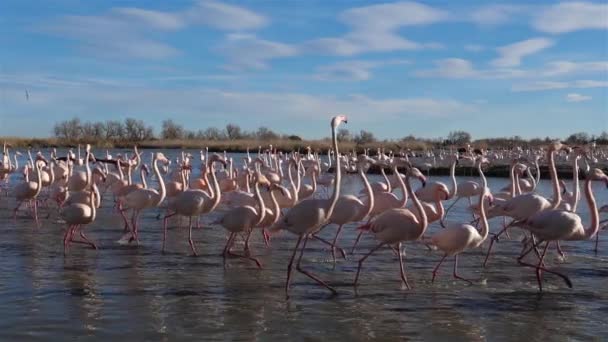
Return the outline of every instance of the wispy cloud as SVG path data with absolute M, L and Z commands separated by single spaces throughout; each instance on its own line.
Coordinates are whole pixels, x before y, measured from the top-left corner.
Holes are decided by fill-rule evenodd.
M 348 56 L 368 52 L 380 52 L 429 48 L 431 49 L 441 47 L 436 43 L 421 43 L 415 42 L 401 36 L 398 32 L 401 27 L 432 24 L 447 19 L 447 12 L 422 4 L 411 2 L 398 2 L 374 5 L 349 9 L 340 14 L 338 19 L 350 27 L 350 32 L 340 37 L 329 37 L 312 40 L 304 44 L 305 49 L 313 53 Z
M 476 44 L 468 44 L 464 46 L 464 48 L 465 50 L 471 52 L 479 52 L 484 50 L 485 48 L 484 46 Z
M 604 73 L 608 72 L 608 61 L 577 62 L 567 61 L 554 61 L 548 63 L 545 70 L 542 71 L 542 75 L 547 76 L 561 76 L 570 74 L 574 74 L 594 72 L 599 72 L 603 71 Z
M 570 93 L 566 95 L 566 101 L 569 102 L 576 102 L 574 103 L 588 101 L 592 99 L 592 97 L 590 96 L 583 95 L 576 93 Z
M 314 76 L 317 79 L 327 81 L 363 81 L 372 78 L 372 69 L 383 67 L 389 65 L 408 64 L 412 63 L 407 60 L 392 60 L 376 61 L 354 60 L 349 60 L 318 67 Z
M 588 29 L 608 29 L 608 4 L 604 2 L 602 3 L 580 2 L 563 2 L 545 9 L 534 19 L 533 26 L 539 31 L 556 34 Z
M 226 41 L 217 50 L 229 59 L 229 63 L 226 67 L 233 70 L 254 69 L 264 69 L 268 67 L 267 61 L 276 58 L 293 56 L 297 54 L 297 48 L 287 44 L 260 39 L 254 35 L 248 34 L 228 34 Z
M 476 69 L 473 64 L 469 60 L 457 58 L 448 58 L 435 61 L 435 69 L 421 70 L 414 72 L 415 76 L 424 77 L 444 78 L 453 79 L 503 79 L 516 78 L 525 76 L 526 72 L 522 70 L 505 68 L 499 69 Z
M 497 52 L 499 53 L 500 57 L 491 61 L 491 64 L 498 67 L 510 67 L 519 66 L 523 57 L 537 53 L 553 45 L 555 43 L 551 40 L 546 38 L 532 38 L 497 48 Z
M 541 91 L 558 89 L 575 88 L 579 89 L 608 87 L 608 81 L 586 80 L 579 80 L 575 81 L 568 82 L 548 81 L 540 81 L 517 85 L 512 87 L 512 91 L 517 92 L 524 92 Z
M 193 6 L 180 11 L 168 12 L 131 7 L 116 7 L 103 14 L 97 15 L 77 15 L 63 16 L 50 23 L 42 24 L 41 31 L 60 37 L 77 41 L 82 49 L 97 56 L 117 58 L 160 59 L 171 57 L 180 54 L 178 50 L 161 39 L 157 33 L 168 33 L 183 29 L 190 25 L 204 25 L 215 29 L 233 31 L 263 27 L 267 22 L 266 18 L 244 8 L 213 1 L 199 1 Z
M 506 23 L 512 19 L 513 15 L 524 10 L 525 8 L 524 6 L 520 6 L 505 4 L 501 4 L 499 5 L 490 5 L 481 7 L 473 11 L 470 16 L 470 20 L 478 24 L 483 25 L 497 25 Z

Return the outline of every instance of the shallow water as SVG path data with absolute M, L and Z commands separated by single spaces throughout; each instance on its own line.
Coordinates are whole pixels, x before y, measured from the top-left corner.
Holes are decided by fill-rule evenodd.
M 366 235 L 356 253 L 332 266 L 330 252 L 318 242 L 309 242 L 302 264 L 336 287 L 340 295 L 333 296 L 300 274 L 294 273 L 290 300 L 285 300 L 284 287 L 287 262 L 297 238 L 285 232 L 274 237 L 270 248 L 265 248 L 259 234 L 254 235 L 253 252 L 263 262 L 264 270 L 258 270 L 252 262 L 229 258 L 225 268 L 220 255 L 227 236 L 222 227 L 205 225 L 193 233 L 200 257 L 189 257 L 186 220 L 171 220 L 167 255 L 160 254 L 162 222 L 156 219 L 157 211 L 146 212 L 141 219 L 141 246 L 122 246 L 115 243 L 121 235 L 122 223 L 107 197 L 96 222 L 85 229 L 88 236 L 100 245 L 98 252 L 74 243 L 65 258 L 62 252 L 62 235 L 66 226 L 56 223 L 56 210 L 41 209 L 41 216 L 51 215 L 38 229 L 23 210 L 15 223 L 10 217 L 14 199 L 0 196 L 0 221 L 3 231 L 0 247 L 0 335 L 5 339 L 67 340 L 76 336 L 86 341 L 113 337 L 173 340 L 177 337 L 194 340 L 337 340 L 396 339 L 429 340 L 571 340 L 602 339 L 608 331 L 608 290 L 606 283 L 608 272 L 608 240 L 605 233 L 600 240 L 600 253 L 595 255 L 592 241 L 563 243 L 568 258 L 561 262 L 554 251 L 549 252 L 548 263 L 572 278 L 574 289 L 569 289 L 557 276 L 545 275 L 545 293 L 539 295 L 533 269 L 519 267 L 515 259 L 521 248 L 517 232 L 497 244 L 488 268 L 481 269 L 485 248 L 466 252 L 459 258 L 459 274 L 475 280 L 472 286 L 452 278 L 452 259 L 445 262 L 435 283 L 430 282 L 432 269 L 441 257 L 438 251 L 428 251 L 422 244 L 406 243 L 406 270 L 413 290 L 401 289 L 397 256 L 385 249 L 370 257 L 363 268 L 361 283 L 356 292 L 351 285 L 359 258 L 376 244 L 371 236 Z M 450 213 L 449 221 L 469 221 L 466 200 L 461 200 Z M 342 186 L 346 193 L 356 193 L 362 187 L 356 175 L 347 175 Z M 344 228 L 339 244 L 351 247 L 356 233 L 355 224 Z M 608 202 L 608 191 L 599 184 L 594 189 L 600 205 Z M 498 189 L 507 183 L 507 179 L 489 179 L 491 189 Z M 202 218 L 203 223 L 213 222 L 223 212 L 219 211 Z M 550 194 L 549 182 L 541 181 L 540 193 Z M 492 231 L 499 230 L 502 219 L 491 220 Z M 336 227 L 330 226 L 321 235 L 332 238 Z M 587 223 L 586 205 L 583 200 L 580 207 Z M 441 228 L 433 224 L 430 233 Z M 447 181 L 443 176 L 432 179 Z M 475 178 L 459 177 L 461 181 Z

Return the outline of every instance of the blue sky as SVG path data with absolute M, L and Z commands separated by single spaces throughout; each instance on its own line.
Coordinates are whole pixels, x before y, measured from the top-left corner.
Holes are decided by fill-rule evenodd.
M 40 1 L 2 0 L 0 10 L 0 135 L 49 136 L 54 122 L 76 116 L 89 121 L 132 117 L 141 119 L 158 128 L 163 119 L 171 118 L 191 129 L 237 123 L 247 130 L 264 125 L 281 132 L 297 134 L 312 138 L 328 136 L 328 117 L 339 112 L 349 115 L 349 130 L 368 129 L 383 138 L 397 138 L 412 134 L 425 137 L 440 137 L 457 128 L 469 131 L 476 138 L 499 136 L 564 136 L 581 130 L 595 135 L 608 128 L 608 5 L 604 2 L 514 2 L 466 1 L 388 2 L 344 1 L 83 1 L 71 0 Z

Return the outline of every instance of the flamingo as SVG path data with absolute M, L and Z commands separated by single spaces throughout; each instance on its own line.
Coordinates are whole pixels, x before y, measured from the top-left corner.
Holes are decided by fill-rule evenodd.
M 343 195 L 339 197 L 334 210 L 329 220 L 328 224 L 338 224 L 338 229 L 332 243 L 332 257 L 334 264 L 336 260 L 335 255 L 336 243 L 340 233 L 344 225 L 350 222 L 358 222 L 362 220 L 370 214 L 374 207 L 374 198 L 375 196 L 371 186 L 365 174 L 366 165 L 375 163 L 375 160 L 372 159 L 365 155 L 359 155 L 357 163 L 359 175 L 364 185 L 367 197 L 367 201 L 363 201 L 355 196 L 351 195 Z M 343 257 L 346 254 L 342 251 Z
M 162 251 L 164 254 L 166 240 L 168 219 L 175 215 L 179 215 L 189 217 L 189 242 L 193 255 L 197 255 L 196 249 L 192 237 L 192 218 L 197 217 L 204 213 L 208 213 L 218 205 L 221 199 L 221 191 L 215 173 L 214 163 L 218 162 L 226 165 L 225 161 L 220 155 L 214 154 L 206 158 L 208 164 L 207 168 L 211 170 L 211 175 L 213 188 L 208 189 L 214 191 L 208 192 L 198 189 L 188 189 L 180 193 L 168 203 L 168 210 L 174 212 L 166 215 L 163 219 L 163 234 Z
M 38 226 L 37 203 L 37 198 L 41 191 L 42 187 L 42 181 L 41 172 L 39 172 L 41 168 L 40 164 L 43 161 L 38 161 L 33 165 L 36 169 L 36 182 L 26 180 L 25 182 L 21 183 L 14 187 L 13 191 L 15 198 L 18 203 L 13 212 L 13 216 L 15 220 L 16 218 L 17 212 L 24 201 L 28 201 L 32 202 L 33 214 L 36 223 Z M 24 173 L 27 179 L 28 167 L 24 167 Z
M 373 248 L 359 260 L 358 267 L 353 286 L 357 286 L 361 269 L 365 260 L 380 248 L 386 245 L 390 246 L 396 244 L 399 258 L 401 279 L 407 288 L 410 289 L 404 269 L 403 264 L 403 256 L 401 252 L 402 242 L 418 240 L 424 233 L 428 225 L 427 217 L 421 203 L 411 188 L 410 182 L 410 178 L 414 177 L 420 180 L 424 187 L 426 179 L 422 173 L 416 168 L 410 167 L 406 174 L 405 187 L 414 204 L 417 215 L 408 209 L 404 208 L 394 208 L 386 211 L 379 215 L 371 222 L 362 228 L 369 230 L 374 233 L 376 239 L 379 240 L 379 244 Z M 399 158 L 396 163 L 402 162 Z M 403 182 L 400 177 L 400 182 Z
M 542 293 L 542 271 L 554 274 L 562 278 L 570 288 L 573 285 L 568 277 L 558 272 L 547 269 L 544 265 L 543 260 L 550 242 L 562 240 L 569 241 L 578 241 L 591 239 L 599 231 L 599 214 L 594 195 L 591 186 L 592 181 L 604 181 L 608 188 L 608 176 L 600 169 L 594 168 L 589 173 L 586 178 L 584 186 L 584 190 L 587 203 L 591 217 L 591 221 L 589 227 L 585 228 L 579 215 L 571 211 L 556 209 L 552 209 L 539 212 L 523 221 L 520 227 L 531 232 L 534 236 L 538 238 L 539 242 L 535 244 L 519 257 L 518 260 L 522 265 L 535 268 L 539 289 Z M 543 242 L 547 242 L 540 257 L 537 265 L 530 264 L 522 261 L 524 257 L 538 245 Z
M 429 182 L 425 186 L 416 190 L 416 194 L 418 197 L 418 199 L 424 202 L 434 202 L 437 191 L 436 187 L 447 188 L 447 186 L 442 182 L 433 181 Z M 456 181 L 455 174 L 455 168 L 458 162 L 457 156 L 454 156 L 452 162 L 450 166 L 450 176 L 452 187 L 448 195 L 444 200 L 448 200 L 454 197 L 458 190 L 458 185 Z
M 270 230 L 273 232 L 277 232 L 281 230 L 287 230 L 299 236 L 287 267 L 287 277 L 285 285 L 285 289 L 286 297 L 289 298 L 289 286 L 291 278 L 293 264 L 296 254 L 301 243 L 302 245 L 296 266 L 296 270 L 312 279 L 322 286 L 326 288 L 334 294 L 337 294 L 336 290 L 315 275 L 301 267 L 301 262 L 307 242 L 311 234 L 315 233 L 328 222 L 335 208 L 340 195 L 341 171 L 336 132 L 337 128 L 342 122 L 347 123 L 347 117 L 343 115 L 338 115 L 331 119 L 332 142 L 335 153 L 335 173 L 336 173 L 332 196 L 328 199 L 307 199 L 300 202 L 286 213 Z
M 88 203 L 72 203 L 62 208 L 60 215 L 67 224 L 68 226 L 64 238 L 64 255 L 69 247 L 69 242 L 79 242 L 88 244 L 95 249 L 98 249 L 95 243 L 90 241 L 84 234 L 82 226 L 92 223 L 95 219 L 97 214 L 96 209 L 98 205 L 95 201 L 95 195 L 99 200 L 100 196 L 97 186 L 93 182 L 91 191 L 89 193 Z M 74 234 L 79 230 L 79 234 L 83 241 L 74 240 Z
M 272 184 L 263 174 L 257 173 L 254 178 L 254 191 L 258 204 L 258 208 L 246 205 L 233 208 L 225 213 L 223 217 L 217 222 L 230 232 L 230 234 L 223 252 L 224 260 L 227 255 L 231 255 L 249 259 L 255 262 L 259 269 L 263 267 L 258 259 L 245 254 L 244 255 L 233 253 L 230 249 L 237 234 L 243 232 L 250 234 L 251 230 L 256 226 L 262 223 L 266 214 L 266 208 L 259 189 L 261 184 L 268 187 Z M 246 246 L 248 251 L 248 242 Z
M 379 192 L 374 194 L 374 199 L 373 208 L 368 215 L 368 221 L 359 228 L 363 228 L 368 225 L 375 217 L 390 209 L 404 208 L 408 199 L 408 193 L 404 182 L 398 171 L 398 167 L 399 163 L 394 159 L 392 165 L 392 172 L 397 181 L 402 192 L 402 197 L 400 200 L 395 194 L 388 192 Z M 362 236 L 368 229 L 361 229 L 351 250 L 352 255 Z
M 504 231 L 518 221 L 523 221 L 535 214 L 544 210 L 557 208 L 561 200 L 555 163 L 555 152 L 562 149 L 567 149 L 567 147 L 558 142 L 553 142 L 547 150 L 547 158 L 549 161 L 549 168 L 553 191 L 553 197 L 551 202 L 543 197 L 533 193 L 528 193 L 515 196 L 503 202 L 498 203 L 489 209 L 487 213 L 487 218 L 491 218 L 499 216 L 506 216 L 515 219 L 511 224 L 507 225 L 497 234 L 490 240 L 490 244 L 483 265 L 485 267 L 489 258 L 493 245 Z M 517 177 L 512 177 L 512 194 L 516 194 Z M 513 167 L 511 172 L 514 172 Z
M 481 232 L 469 224 L 451 224 L 445 229 L 440 231 L 432 236 L 431 243 L 445 253 L 433 271 L 432 281 L 434 282 L 439 268 L 445 259 L 449 256 L 454 256 L 454 261 L 453 278 L 460 279 L 471 283 L 471 281 L 458 275 L 457 271 L 458 255 L 465 250 L 479 247 L 488 236 L 489 226 L 485 209 L 485 198 L 489 192 L 487 188 L 487 181 L 482 170 L 482 160 L 480 158 L 478 168 L 479 174 L 481 178 L 481 191 L 479 195 L 479 206 L 480 210 Z
M 138 241 L 138 228 L 137 221 L 141 210 L 157 207 L 161 204 L 165 197 L 166 191 L 164 181 L 160 173 L 158 166 L 159 161 L 166 163 L 168 163 L 168 159 L 162 153 L 158 152 L 154 155 L 153 162 L 153 167 L 156 178 L 157 177 L 159 184 L 159 190 L 153 189 L 138 189 L 131 192 L 122 198 L 126 208 L 133 210 L 131 232 L 126 234 L 130 235 L 129 242 L 133 240 Z M 126 236 L 120 239 L 122 242 Z

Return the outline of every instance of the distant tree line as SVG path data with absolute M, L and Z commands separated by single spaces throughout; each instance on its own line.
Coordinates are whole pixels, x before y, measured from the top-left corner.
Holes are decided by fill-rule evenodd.
M 141 120 L 128 118 L 123 121 L 113 120 L 94 122 L 83 122 L 78 118 L 62 121 L 54 124 L 53 133 L 56 138 L 65 142 L 93 142 L 118 143 L 150 141 L 159 139 L 177 141 L 197 140 L 218 141 L 252 140 L 263 141 L 286 140 L 301 141 L 301 136 L 280 134 L 267 127 L 263 126 L 251 131 L 243 130 L 239 125 L 232 123 L 227 124 L 223 129 L 212 127 L 196 130 L 188 129 L 170 119 L 163 121 L 160 132 L 157 136 L 152 127 L 147 125 Z M 480 139 L 474 141 L 470 133 L 460 130 L 450 132 L 445 138 L 428 139 L 408 135 L 400 139 L 392 140 L 378 140 L 371 131 L 363 130 L 353 134 L 347 128 L 340 128 L 337 133 L 338 141 L 364 147 L 381 144 L 389 144 L 398 148 L 402 147 L 421 149 L 454 146 L 463 146 L 467 144 L 484 147 L 507 148 L 518 146 L 536 146 L 548 143 L 555 139 L 550 137 L 525 140 L 521 136 Z M 599 145 L 608 145 L 608 132 L 602 132 L 598 137 L 582 132 L 572 134 L 565 139 L 566 144 L 580 145 L 594 142 Z

